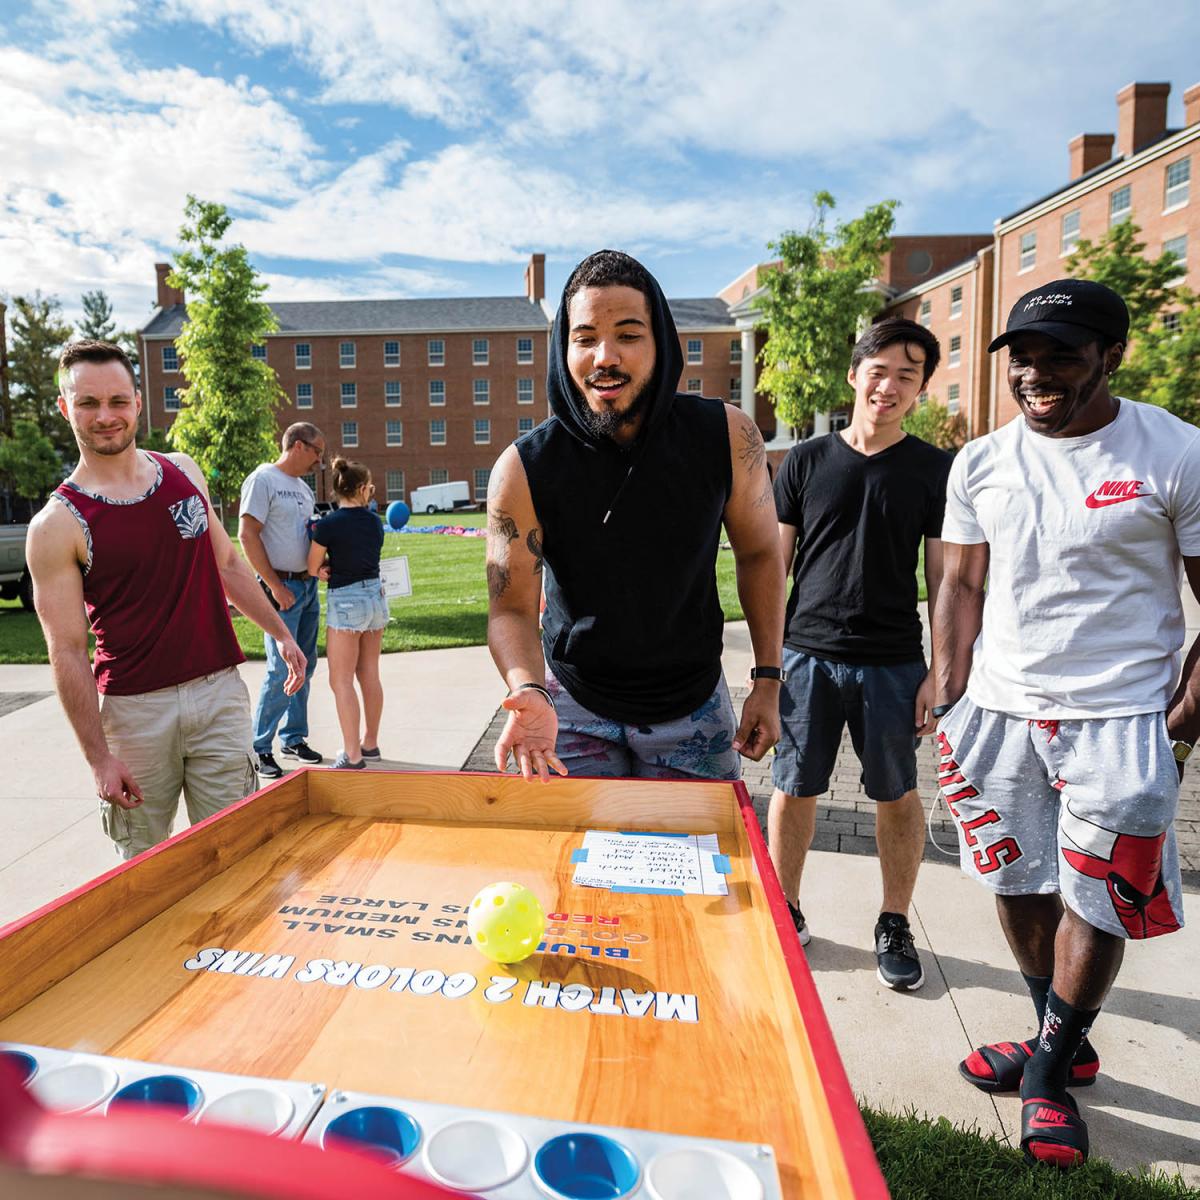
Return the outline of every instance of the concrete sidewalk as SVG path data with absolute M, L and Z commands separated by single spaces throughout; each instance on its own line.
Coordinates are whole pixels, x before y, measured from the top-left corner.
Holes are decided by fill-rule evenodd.
M 871 939 L 880 894 L 869 804 L 857 792 L 857 770 L 848 763 L 822 810 L 826 827 L 806 871 L 803 902 L 814 936 L 807 953 L 853 1087 L 861 1099 L 881 1108 L 940 1116 L 1015 1140 L 1020 1110 L 1015 1097 L 992 1098 L 962 1082 L 955 1068 L 974 1044 L 1031 1033 L 1032 1007 L 997 925 L 990 896 L 932 850 L 918 881 L 911 921 L 926 968 L 926 985 L 914 994 L 895 994 L 877 984 Z M 1077 1093 L 1090 1126 L 1094 1151 L 1124 1170 L 1156 1165 L 1200 1186 L 1200 1108 L 1194 1090 L 1200 1023 L 1200 932 L 1192 925 L 1178 934 L 1130 947 L 1122 973 L 1095 1031 L 1103 1069 L 1097 1085 Z M 0 925 L 107 870 L 118 861 L 99 829 L 92 780 L 53 692 L 47 667 L 0 667 L 0 743 L 7 761 L 0 787 Z M 383 675 L 387 698 L 382 747 L 392 769 L 487 769 L 502 687 L 484 647 L 384 656 Z M 331 757 L 340 743 L 323 663 L 313 683 L 311 743 Z M 727 626 L 726 676 L 734 692 L 743 687 L 751 657 L 745 625 Z M 769 791 L 763 767 L 749 767 L 746 779 L 761 811 Z M 253 695 L 262 676 L 263 664 L 245 664 L 242 671 Z M 1184 904 L 1191 920 L 1200 919 L 1197 891 L 1190 886 Z M 945 827 L 937 839 L 950 846 L 954 834 Z

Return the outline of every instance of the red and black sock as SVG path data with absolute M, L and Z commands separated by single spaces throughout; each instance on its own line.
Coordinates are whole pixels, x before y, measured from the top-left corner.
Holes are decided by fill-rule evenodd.
M 1041 1096 L 1053 1098 L 1060 1096 L 1065 1092 L 1072 1063 L 1100 1010 L 1077 1009 L 1058 996 L 1051 987 L 1047 992 L 1040 1033 L 1034 1045 L 1034 1054 L 1025 1068 L 1021 1089 L 1022 1097 Z
M 1031 996 L 1037 1016 L 1037 1027 L 1040 1032 L 1044 1022 L 1048 996 L 1053 978 L 1046 976 L 1031 976 L 1022 972 L 1022 976 Z M 1098 1054 L 1085 1034 L 1073 1059 L 1075 1065 L 1084 1065 L 1098 1061 Z M 1036 1036 L 1029 1041 L 1031 1050 L 1036 1049 L 1038 1040 Z

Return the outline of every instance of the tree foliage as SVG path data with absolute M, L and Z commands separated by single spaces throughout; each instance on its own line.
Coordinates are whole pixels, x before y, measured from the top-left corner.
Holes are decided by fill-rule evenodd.
M 96 290 L 82 293 L 82 303 L 84 318 L 78 329 L 81 338 L 110 342 L 114 341 L 116 329 L 111 302 L 103 290 Z
M 11 436 L 0 434 L 0 483 L 18 496 L 41 501 L 62 479 L 62 462 L 53 442 L 30 419 L 16 419 Z
M 1139 239 L 1140 228 L 1128 220 L 1110 228 L 1099 241 L 1081 240 L 1066 265 L 1071 276 L 1104 283 L 1123 297 L 1130 312 L 1130 339 L 1122 365 L 1113 377 L 1114 390 L 1131 398 L 1158 404 L 1191 424 L 1200 425 L 1200 375 L 1200 296 L 1178 282 L 1184 270 L 1176 256 L 1165 253 L 1153 259 L 1145 255 L 1146 243 Z
M 828 230 L 827 221 L 836 200 L 823 190 L 815 195 L 813 219 L 805 232 L 787 231 L 768 248 L 781 259 L 777 269 L 766 272 L 763 282 L 766 292 L 760 310 L 769 335 L 760 356 L 763 366 L 758 387 L 772 399 L 779 420 L 797 427 L 816 413 L 834 409 L 845 403 L 845 379 L 849 356 L 861 320 L 876 313 L 879 298 L 866 286 L 878 276 L 883 256 L 888 250 L 897 202 L 889 199 L 867 209 L 861 216 Z
M 181 407 L 169 434 L 172 445 L 193 457 L 204 473 L 214 494 L 227 499 L 236 495 L 246 475 L 259 463 L 277 456 L 275 409 L 284 396 L 273 371 L 265 361 L 252 359 L 250 347 L 279 327 L 270 308 L 260 299 L 265 290 L 241 245 L 221 245 L 232 219 L 222 205 L 188 197 L 180 239 L 186 248 L 177 256 L 168 283 L 187 292 L 187 320 L 177 342 L 185 384 L 180 393 Z
M 948 408 L 931 397 L 926 403 L 915 405 L 903 419 L 902 427 L 905 432 L 912 434 L 933 445 L 948 450 L 957 450 L 965 444 L 967 433 L 965 418 L 961 413 L 950 413 Z
M 65 461 L 74 456 L 75 444 L 71 430 L 57 409 L 58 388 L 56 378 L 59 351 L 71 335 L 71 327 L 62 320 L 61 306 L 58 299 L 35 293 L 29 297 L 15 297 L 10 311 L 11 337 L 9 371 L 13 424 L 22 419 L 33 422 L 39 432 L 50 440 Z

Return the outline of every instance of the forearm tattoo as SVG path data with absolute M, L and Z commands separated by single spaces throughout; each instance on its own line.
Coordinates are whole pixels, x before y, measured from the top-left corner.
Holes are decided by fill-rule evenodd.
M 534 559 L 533 570 L 534 575 L 541 575 L 543 570 L 543 563 L 544 559 L 539 529 L 535 527 L 529 531 L 526 541 L 527 547 Z
M 509 586 L 511 581 L 511 575 L 507 565 L 492 561 L 487 563 L 487 583 L 489 599 L 496 600 L 502 596 Z

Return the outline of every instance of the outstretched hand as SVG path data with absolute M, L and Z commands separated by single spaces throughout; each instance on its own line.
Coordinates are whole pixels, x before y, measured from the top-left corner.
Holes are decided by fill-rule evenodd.
M 564 777 L 568 770 L 555 753 L 558 725 L 554 708 L 542 694 L 532 689 L 512 693 L 502 701 L 502 705 L 510 714 L 495 747 L 495 761 L 498 770 L 504 773 L 511 753 L 526 781 L 532 781 L 536 773 L 543 783 L 549 782 L 551 769 Z
M 781 730 L 779 711 L 778 686 L 771 688 L 770 680 L 767 687 L 754 686 L 743 704 L 741 719 L 731 747 L 744 757 L 754 761 L 760 761 L 778 741 Z

